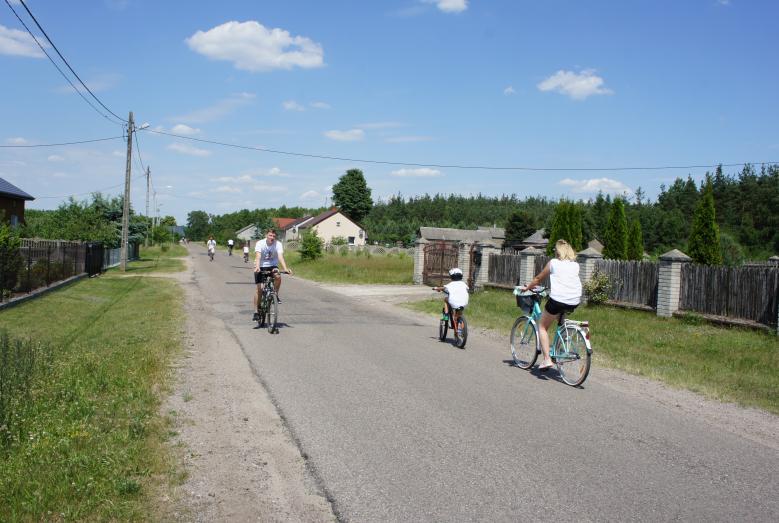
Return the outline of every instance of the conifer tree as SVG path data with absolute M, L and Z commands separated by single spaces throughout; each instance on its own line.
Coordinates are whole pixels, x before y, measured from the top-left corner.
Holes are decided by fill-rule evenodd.
M 644 251 L 643 238 L 641 224 L 637 218 L 631 221 L 627 252 L 627 259 L 632 260 L 642 260 Z
M 712 265 L 720 265 L 723 261 L 720 246 L 720 239 L 719 228 L 716 222 L 716 217 L 711 178 L 707 177 L 702 197 L 695 210 L 688 246 L 689 254 L 692 259 L 698 263 Z
M 627 248 L 628 238 L 627 223 L 623 199 L 618 197 L 613 200 L 610 212 L 604 239 L 604 247 L 603 254 L 604 258 L 618 260 L 627 258 Z

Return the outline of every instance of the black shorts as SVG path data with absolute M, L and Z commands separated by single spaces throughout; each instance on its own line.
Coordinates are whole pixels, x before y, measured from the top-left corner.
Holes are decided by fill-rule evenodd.
M 273 266 L 271 267 L 261 267 L 259 272 L 254 273 L 255 284 L 259 284 L 264 283 L 268 276 L 272 271 L 277 270 L 277 266 Z
M 562 313 L 570 313 L 574 311 L 578 305 L 570 305 L 561 303 L 549 297 L 545 305 L 545 311 L 555 316 L 556 316 Z

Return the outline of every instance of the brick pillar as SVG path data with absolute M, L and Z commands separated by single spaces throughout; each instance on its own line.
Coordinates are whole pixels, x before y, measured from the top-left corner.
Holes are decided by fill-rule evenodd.
M 470 258 L 472 243 L 465 241 L 461 241 L 458 246 L 458 267 L 463 271 L 464 279 L 467 282 L 470 272 L 470 265 L 471 260 Z
M 423 285 L 424 256 L 424 248 L 429 242 L 425 238 L 416 239 L 415 245 L 414 258 L 414 262 L 413 283 L 416 285 Z
M 489 244 L 477 244 L 476 250 L 481 253 L 481 263 L 476 268 L 474 276 L 474 290 L 482 289 L 485 284 L 489 282 L 489 258 L 491 254 L 500 254 L 501 249 Z
M 663 317 L 671 317 L 679 308 L 681 277 L 681 268 L 683 264 L 691 261 L 691 258 L 677 249 L 674 249 L 660 256 L 659 261 L 659 275 L 657 305 L 657 315 Z
M 539 250 L 532 247 L 528 247 L 520 251 L 520 270 L 515 283 L 519 285 L 526 285 L 532 280 L 535 275 L 535 257 L 543 253 Z
M 594 273 L 597 261 L 603 258 L 602 254 L 592 248 L 588 248 L 578 253 L 577 257 L 577 261 L 579 264 L 579 275 L 582 285 L 584 285 L 590 280 Z M 581 301 L 583 305 L 587 303 L 587 297 L 583 291 Z

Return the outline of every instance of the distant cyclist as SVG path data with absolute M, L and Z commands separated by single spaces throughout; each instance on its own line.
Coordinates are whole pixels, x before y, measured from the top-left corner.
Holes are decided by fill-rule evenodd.
M 434 290 L 445 293 L 444 306 L 444 313 L 448 315 L 453 315 L 453 324 L 456 325 L 461 311 L 468 305 L 469 301 L 468 287 L 466 283 L 462 281 L 463 277 L 463 273 L 461 269 L 457 268 L 453 268 L 449 271 L 449 275 L 452 281 L 443 287 L 434 287 Z
M 277 297 L 277 302 L 281 304 L 281 299 L 278 293 L 281 285 L 281 276 L 278 270 L 279 262 L 284 271 L 292 274 L 292 270 L 288 268 L 283 255 L 283 247 L 281 243 L 276 240 L 276 231 L 272 228 L 268 228 L 265 240 L 258 240 L 255 246 L 256 257 L 254 267 L 254 272 L 256 288 L 253 298 L 254 310 L 255 311 L 253 321 L 258 321 L 259 317 L 257 310 L 260 295 L 265 281 L 269 276 L 273 276 Z
M 233 239 L 229 239 L 227 240 L 228 254 L 230 256 L 232 256 L 232 252 L 234 245 L 234 241 Z
M 582 285 L 579 276 L 579 265 L 576 261 L 576 253 L 568 242 L 561 239 L 556 242 L 554 248 L 556 257 L 549 261 L 542 271 L 536 276 L 522 290 L 532 289 L 549 276 L 550 282 L 549 298 L 546 303 L 540 322 L 538 336 L 543 354 L 543 360 L 537 369 L 545 372 L 553 366 L 550 353 L 548 330 L 554 320 L 563 312 L 573 312 L 580 302 L 582 291 Z
M 210 258 L 210 261 L 213 261 L 214 256 L 216 247 L 216 242 L 213 237 L 214 236 L 209 236 L 209 240 L 207 242 L 207 246 L 208 254 Z
M 246 242 L 243 245 L 243 252 L 244 262 L 247 263 L 249 259 L 249 244 L 250 243 Z

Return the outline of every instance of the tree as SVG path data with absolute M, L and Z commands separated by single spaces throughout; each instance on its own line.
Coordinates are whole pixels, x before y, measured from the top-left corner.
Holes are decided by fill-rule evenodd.
M 527 211 L 519 210 L 512 213 L 505 226 L 505 238 L 506 242 L 519 241 L 523 240 L 535 232 L 536 228 L 531 216 Z
M 187 238 L 194 241 L 202 241 L 206 239 L 209 233 L 209 215 L 204 211 L 192 211 L 188 214 L 187 225 L 185 231 Z
M 605 230 L 603 257 L 609 259 L 627 259 L 627 245 L 628 241 L 627 224 L 623 199 L 616 196 L 613 202 L 610 211 L 606 231 Z
M 309 229 L 304 232 L 302 236 L 302 241 L 300 251 L 301 261 L 311 260 L 312 261 L 322 257 L 323 253 L 322 246 L 323 248 L 323 240 L 318 235 L 316 229 Z
M 23 266 L 24 262 L 19 250 L 21 245 L 21 241 L 17 230 L 0 219 L 0 298 L 4 298 L 4 294 L 12 292 L 17 283 L 18 275 Z M 0 213 L 0 218 L 2 218 L 2 213 Z
M 333 199 L 334 204 L 345 214 L 354 221 L 361 222 L 368 214 L 371 210 L 373 203 L 371 196 L 371 190 L 367 185 L 367 183 L 361 170 L 357 169 L 350 169 L 344 175 L 340 177 L 338 182 L 332 187 Z
M 266 215 L 260 217 L 255 224 L 255 229 L 253 235 L 253 239 L 257 239 L 265 237 L 266 233 L 269 229 L 274 227 L 272 219 Z
M 719 228 L 716 222 L 716 216 L 711 178 L 707 177 L 702 197 L 698 203 L 694 213 L 691 232 L 688 245 L 688 253 L 693 260 L 698 263 L 712 265 L 720 265 L 723 261 L 720 245 L 720 239 Z
M 582 245 L 582 215 L 579 207 L 575 203 L 564 200 L 560 200 L 555 208 L 552 223 L 547 251 L 550 256 L 554 251 L 554 245 L 560 239 L 564 239 L 577 251 L 581 249 Z
M 162 218 L 159 223 L 160 226 L 168 227 L 171 226 L 175 227 L 177 225 L 175 217 L 169 215 Z
M 627 253 L 627 259 L 632 260 L 637 260 L 639 261 L 643 259 L 644 248 L 642 230 L 640 221 L 637 219 L 631 220 L 630 228 L 630 232 L 628 240 Z

